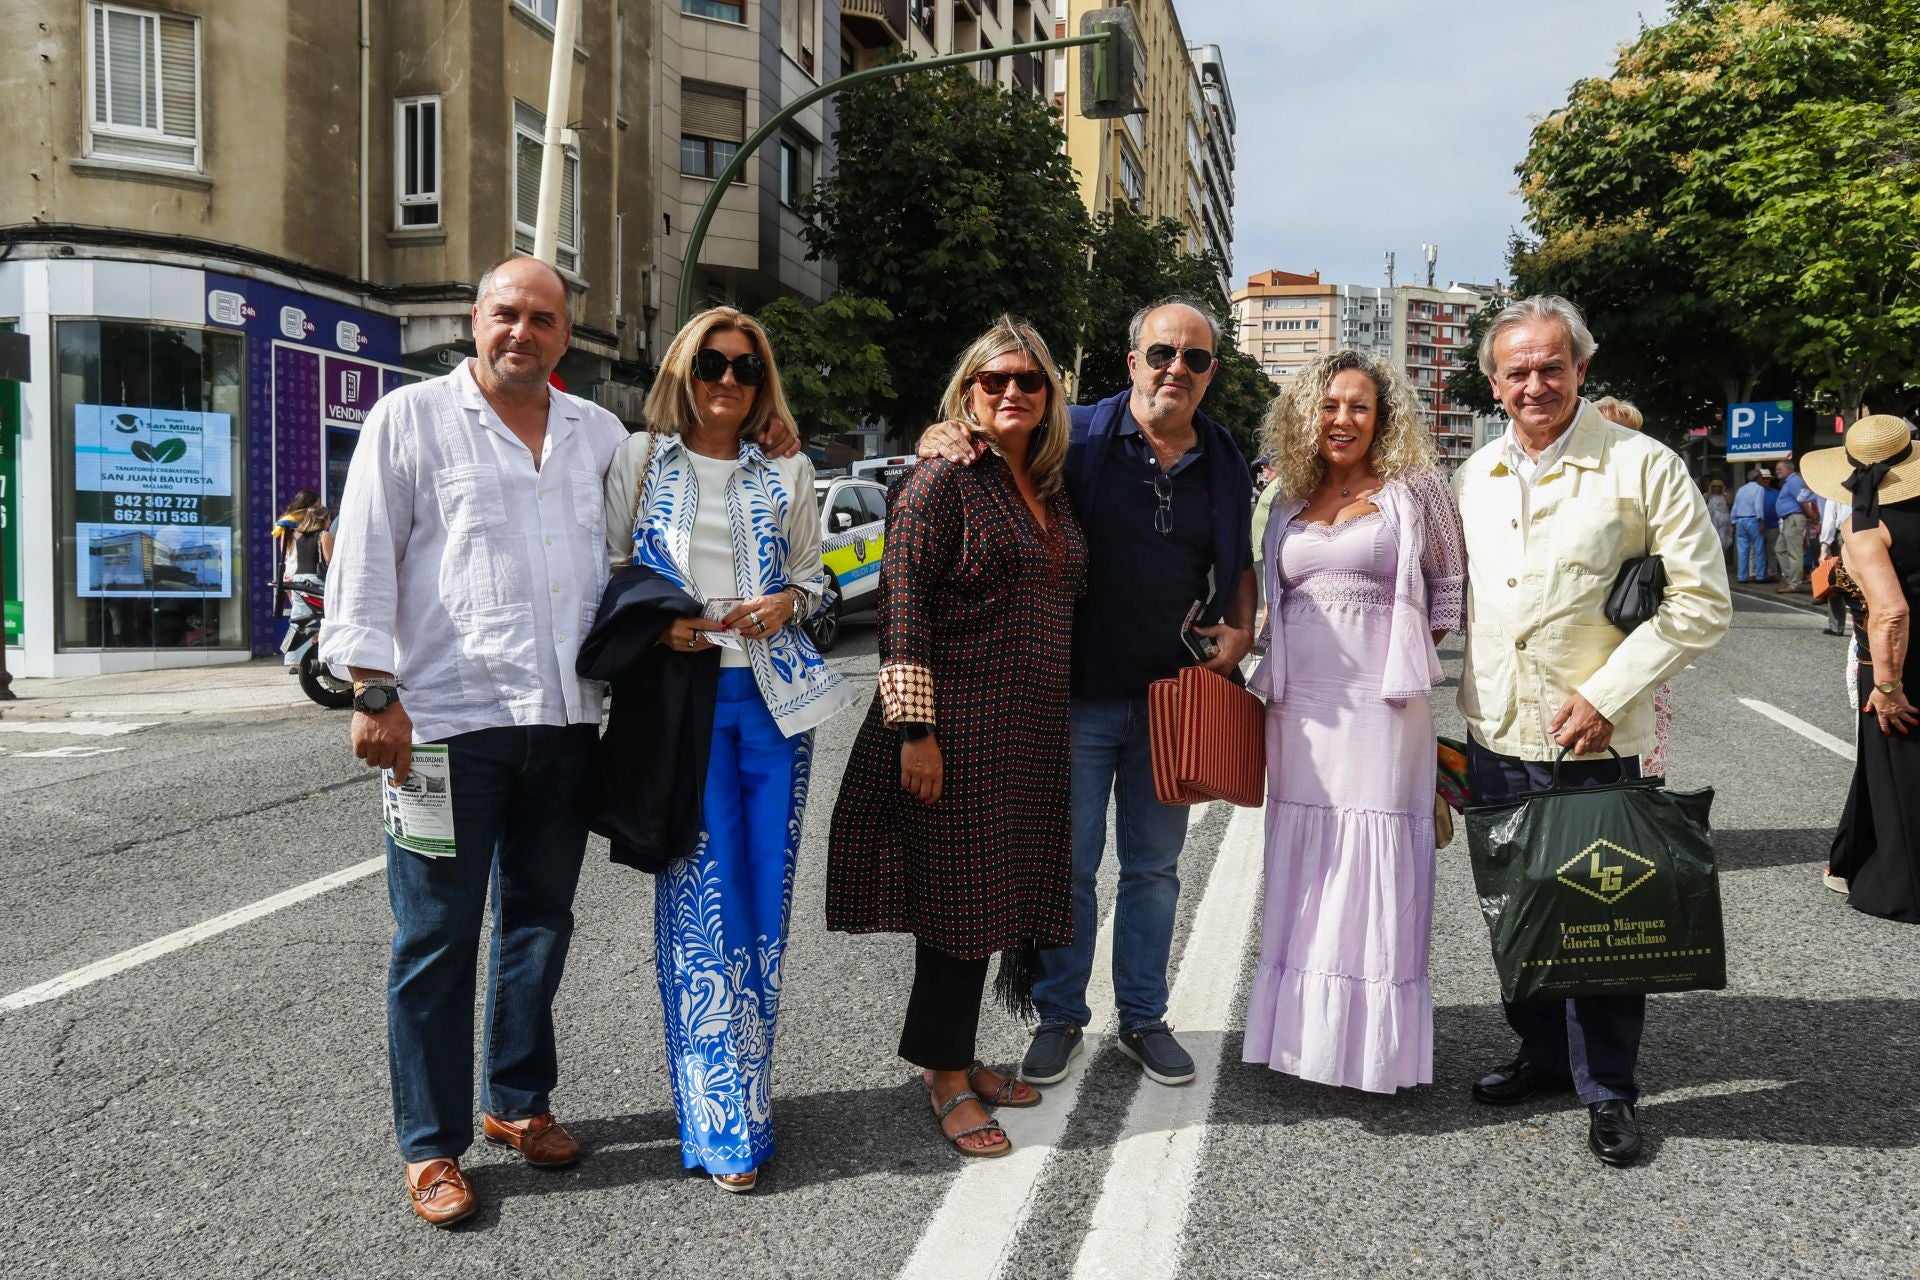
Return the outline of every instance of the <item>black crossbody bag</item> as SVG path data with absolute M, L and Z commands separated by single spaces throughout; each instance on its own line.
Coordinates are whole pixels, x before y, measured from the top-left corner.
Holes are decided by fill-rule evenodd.
M 1603 613 L 1609 622 L 1628 633 L 1653 617 L 1659 609 L 1668 581 L 1662 558 L 1654 553 L 1630 559 L 1622 564 L 1603 606 Z

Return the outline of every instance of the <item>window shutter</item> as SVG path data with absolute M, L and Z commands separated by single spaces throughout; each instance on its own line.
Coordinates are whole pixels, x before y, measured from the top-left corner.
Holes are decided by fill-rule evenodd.
M 98 10 L 93 10 L 93 97 L 92 120 L 96 125 L 108 122 L 108 86 L 109 76 L 105 14 Z
M 516 101 L 515 107 L 516 141 L 515 222 L 531 229 L 537 217 L 541 152 L 540 139 L 544 131 L 544 117 Z M 531 236 L 529 232 L 527 247 L 531 247 Z
M 151 127 L 157 123 L 148 112 L 149 91 L 146 82 L 146 56 L 150 48 L 147 27 L 149 20 L 140 16 L 110 10 L 106 16 L 108 113 L 101 123 L 136 128 Z
M 745 99 L 744 92 L 717 87 L 706 87 L 684 84 L 682 91 L 682 134 L 741 143 L 745 138 Z
M 197 113 L 194 22 L 187 19 L 164 17 L 159 20 L 160 32 L 160 77 L 163 111 L 160 122 L 163 133 L 176 138 L 196 138 Z
M 559 266 L 577 272 L 579 259 L 577 237 L 578 158 L 569 151 L 564 158 L 561 188 L 556 256 Z

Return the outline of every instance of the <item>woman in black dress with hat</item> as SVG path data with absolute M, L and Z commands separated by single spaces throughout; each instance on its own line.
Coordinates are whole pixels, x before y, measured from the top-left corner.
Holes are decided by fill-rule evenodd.
M 987 1107 L 1036 1105 L 1036 1090 L 975 1060 L 975 1040 L 988 960 L 1002 954 L 997 986 L 1012 1005 L 1029 1004 L 1037 949 L 1072 941 L 1068 662 L 1074 605 L 1084 574 L 1086 543 L 1069 507 L 1062 475 L 1068 444 L 1067 402 L 1056 367 L 1039 335 L 1022 322 L 1004 317 L 959 358 L 945 395 L 944 417 L 966 425 L 986 455 L 965 468 L 937 459 L 922 462 L 899 483 L 890 501 L 879 611 L 881 654 L 878 691 L 853 748 L 832 822 L 827 887 L 827 924 L 836 932 L 909 932 L 916 938 L 915 973 L 899 1053 L 922 1069 L 944 1137 L 964 1156 L 999 1156 L 1012 1149 Z
M 1898 921 L 1920 924 L 1920 712 L 1911 704 L 1909 691 L 1920 687 L 1920 654 L 1911 642 L 1911 615 L 1920 598 L 1920 465 L 1908 423 L 1890 415 L 1872 415 L 1848 428 L 1845 447 L 1814 452 L 1803 459 L 1802 477 L 1819 496 L 1853 504 L 1852 516 L 1843 527 L 1843 564 L 1852 583 L 1859 645 L 1866 652 L 1857 681 L 1860 711 L 1856 772 L 1831 856 L 1831 872 L 1850 881 L 1849 904 L 1866 913 Z

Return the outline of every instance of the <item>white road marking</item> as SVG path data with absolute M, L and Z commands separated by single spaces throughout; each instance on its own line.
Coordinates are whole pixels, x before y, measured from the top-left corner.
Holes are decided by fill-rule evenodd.
M 159 722 L 121 722 L 98 720 L 0 720 L 0 733 L 14 733 L 62 736 L 118 736 L 133 733 Z
M 1763 701 L 1742 697 L 1740 703 L 1849 761 L 1856 759 L 1856 753 L 1852 746 L 1835 736 L 1781 709 Z
M 1173 1088 L 1143 1082 L 1130 1109 L 1072 1274 L 1078 1280 L 1175 1275 L 1179 1268 L 1187 1219 L 1209 1113 L 1227 1046 L 1233 1003 L 1262 876 L 1264 811 L 1264 807 L 1235 810 L 1192 927 L 1169 1006 L 1168 1022 L 1189 1036 L 1184 1043 L 1195 1056 L 1196 1076 L 1190 1084 Z
M 952 1184 L 899 1275 L 899 1280 L 992 1280 L 1002 1272 L 1019 1232 L 1033 1205 L 1033 1195 L 1046 1163 L 1061 1141 L 1076 1104 L 1086 1069 L 1112 1025 L 1114 998 L 1111 973 L 1113 920 L 1110 912 L 1098 932 L 1087 997 L 1093 1020 L 1085 1031 L 1083 1052 L 1072 1061 L 1067 1079 L 1043 1088 L 1044 1102 L 1029 1110 L 1003 1110 L 995 1115 L 1015 1147 L 1010 1155 L 993 1160 L 970 1159 Z M 1198 829 L 1211 805 L 1201 805 L 1189 815 L 1189 830 Z
M 52 758 L 70 759 L 75 758 L 85 758 L 125 751 L 125 747 L 70 745 L 30 752 L 14 752 L 14 756 L 21 759 Z
M 192 926 L 167 935 L 0 998 L 0 1012 L 10 1012 L 62 996 L 162 956 L 175 952 L 280 910 L 382 870 L 386 861 L 383 855 L 359 863 Z

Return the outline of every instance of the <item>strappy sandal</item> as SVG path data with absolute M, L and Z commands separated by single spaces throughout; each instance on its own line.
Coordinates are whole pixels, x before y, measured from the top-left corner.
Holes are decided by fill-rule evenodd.
M 1013 1076 L 1004 1077 L 1001 1084 L 989 1094 L 980 1090 L 975 1081 L 976 1074 L 988 1070 L 983 1062 L 977 1060 L 965 1071 L 969 1089 L 990 1109 L 997 1107 L 1022 1108 L 1037 1106 L 1042 1101 L 1040 1092 Z M 1021 1088 L 1027 1092 L 1024 1098 L 1018 1092 Z
M 751 1192 L 757 1184 L 758 1169 L 736 1174 L 710 1174 L 712 1182 L 723 1191 L 733 1194 L 745 1194 Z
M 1012 1145 L 999 1125 L 991 1121 L 949 1135 L 944 1128 L 944 1118 L 964 1102 L 971 1101 L 984 1103 L 972 1090 L 958 1091 L 935 1109 L 936 1121 L 940 1124 L 942 1136 L 963 1156 L 983 1158 L 996 1158 L 1012 1152 Z M 981 1147 L 964 1146 L 963 1139 L 983 1132 L 998 1132 L 1002 1137 L 997 1144 Z

